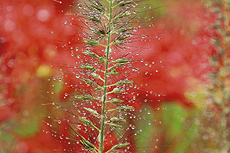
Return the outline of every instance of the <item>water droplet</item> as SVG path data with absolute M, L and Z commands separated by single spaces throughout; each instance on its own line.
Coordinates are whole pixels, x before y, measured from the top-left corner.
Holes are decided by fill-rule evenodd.
M 76 74 L 76 78 L 80 78 L 80 75 L 78 74 Z
M 78 6 L 81 10 L 83 6 L 83 5 L 79 3 Z
M 132 7 L 136 8 L 135 7 L 139 4 L 135 3 L 132 3 Z
M 135 126 L 133 125 L 132 124 L 131 129 L 135 129 Z
M 146 38 L 146 35 L 141 35 L 142 38 Z
M 136 100 L 136 96 L 134 94 L 133 99 L 134 100 Z

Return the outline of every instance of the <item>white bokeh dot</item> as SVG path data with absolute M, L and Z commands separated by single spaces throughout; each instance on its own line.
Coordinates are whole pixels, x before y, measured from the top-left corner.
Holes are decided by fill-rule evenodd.
M 4 24 L 4 29 L 7 31 L 13 31 L 14 30 L 16 25 L 14 24 L 16 23 L 11 20 L 6 20 Z
M 38 11 L 36 15 L 38 20 L 44 22 L 48 21 L 50 19 L 50 15 L 49 11 L 45 9 L 42 9 Z

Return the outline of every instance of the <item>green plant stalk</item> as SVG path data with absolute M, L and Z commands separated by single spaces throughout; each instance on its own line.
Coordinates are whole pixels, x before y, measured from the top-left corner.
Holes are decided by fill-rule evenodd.
M 106 53 L 106 63 L 105 74 L 104 87 L 103 91 L 102 106 L 102 118 L 100 137 L 100 142 L 99 153 L 102 153 L 103 151 L 104 132 L 105 118 L 105 109 L 107 90 L 107 82 L 108 78 L 107 76 L 108 72 L 109 58 L 110 42 L 111 32 L 111 28 L 112 12 L 112 4 L 113 4 L 112 0 L 110 0 L 109 3 L 109 16 L 108 31 L 109 31 L 107 40 Z

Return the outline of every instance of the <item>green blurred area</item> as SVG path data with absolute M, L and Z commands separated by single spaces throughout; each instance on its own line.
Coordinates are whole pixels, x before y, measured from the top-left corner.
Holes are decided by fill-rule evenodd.
M 168 102 L 156 110 L 144 105 L 142 108 L 147 111 L 144 111 L 138 115 L 145 116 L 146 119 L 139 120 L 137 123 L 137 129 L 144 129 L 135 137 L 136 141 L 136 145 L 140 153 L 143 152 L 141 148 L 147 148 L 146 153 L 158 152 L 167 153 L 185 153 L 183 152 L 191 153 L 195 151 L 190 148 L 195 136 L 197 135 L 197 126 L 193 123 L 188 122 L 187 119 L 193 117 L 195 110 L 191 109 L 187 109 L 173 102 Z

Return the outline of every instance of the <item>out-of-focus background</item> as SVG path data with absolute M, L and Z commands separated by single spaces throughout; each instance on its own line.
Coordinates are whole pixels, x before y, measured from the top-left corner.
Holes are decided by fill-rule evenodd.
M 151 34 L 157 33 L 155 40 L 145 44 L 153 51 L 140 55 L 149 63 L 155 60 L 155 66 L 159 71 L 159 75 L 147 81 L 156 86 L 148 86 L 146 90 L 151 90 L 164 93 L 159 102 L 151 102 L 151 96 L 143 107 L 147 107 L 151 114 L 150 118 L 154 121 L 151 127 L 145 129 L 143 135 L 157 134 L 155 145 L 144 142 L 135 145 L 139 147 L 154 148 L 153 145 L 158 147 L 145 152 L 164 153 L 230 153 L 230 133 L 229 129 L 230 123 L 229 117 L 230 113 L 230 85 L 229 77 L 230 67 L 229 42 L 230 38 L 229 19 L 230 3 L 226 0 L 163 0 L 145 1 L 147 7 L 156 8 L 143 14 L 149 18 L 153 16 L 152 23 Z M 49 112 L 44 103 L 43 93 L 52 90 L 60 91 L 65 90 L 58 87 L 52 88 L 52 83 L 49 79 L 56 75 L 50 64 L 55 63 L 60 65 L 66 62 L 62 55 L 51 51 L 58 45 L 56 40 L 67 42 L 75 36 L 73 29 L 62 24 L 66 17 L 66 11 L 75 7 L 72 0 L 53 1 L 49 0 L 16 0 L 12 1 L 0 1 L 0 102 L 0 153 L 50 153 L 55 151 L 64 152 L 65 144 L 60 143 L 53 137 L 45 132 L 48 127 L 44 122 Z M 60 98 L 58 94 L 51 94 L 49 98 Z M 136 127 L 141 127 L 143 120 L 136 123 Z M 52 35 L 52 31 L 56 31 L 59 35 Z

